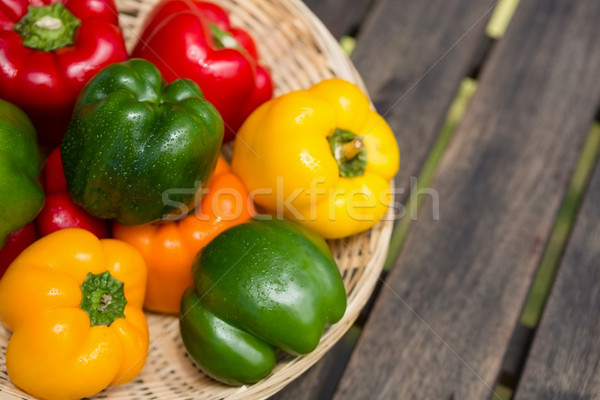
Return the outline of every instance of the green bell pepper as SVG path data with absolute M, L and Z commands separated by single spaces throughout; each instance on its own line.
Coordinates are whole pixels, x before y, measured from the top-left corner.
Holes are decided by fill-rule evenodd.
M 12 232 L 22 227 L 34 219 L 44 205 L 44 193 L 39 181 L 39 177 L 41 169 L 41 157 L 37 142 L 35 129 L 26 114 L 17 107 L 6 101 L 0 99 L 0 248 L 4 246 L 7 236 Z
M 101 218 L 113 218 L 125 225 L 137 225 L 165 218 L 181 217 L 194 207 L 195 195 L 201 187 L 205 187 L 216 165 L 224 132 L 222 118 L 216 109 L 204 98 L 200 89 L 193 81 L 182 78 L 166 84 L 157 68 L 149 61 L 133 59 L 107 66 L 90 80 L 78 97 L 69 127 L 61 144 L 61 153 L 67 185 L 72 198 L 92 214 Z
M 305 354 L 316 349 L 326 324 L 338 322 L 346 310 L 346 294 L 339 271 L 324 240 L 306 228 L 290 221 L 255 219 L 228 229 L 216 237 L 196 256 L 193 266 L 194 287 L 187 290 L 182 297 L 180 316 L 180 330 L 184 345 L 191 357 L 201 369 L 217 380 L 232 385 L 253 383 L 268 375 L 276 364 L 276 347 L 292 354 Z

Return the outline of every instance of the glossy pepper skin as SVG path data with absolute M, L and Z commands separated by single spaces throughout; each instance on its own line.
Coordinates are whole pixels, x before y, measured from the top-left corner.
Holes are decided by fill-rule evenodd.
M 157 68 L 150 62 L 137 58 L 105 67 L 88 83 L 79 97 L 68 129 L 61 146 L 61 154 L 67 186 L 74 201 L 96 217 L 116 220 L 125 225 L 137 225 L 156 221 L 167 215 L 180 214 L 182 204 L 190 209 L 194 209 L 195 194 L 200 187 L 205 187 L 216 165 L 223 135 L 223 124 L 219 113 L 203 96 L 195 82 L 183 79 L 166 84 Z
M 128 382 L 138 375 L 145 362 L 149 339 L 146 319 L 142 309 L 146 276 L 144 261 L 138 251 L 128 244 L 112 239 L 98 239 L 87 231 L 79 229 L 64 229 L 40 239 L 27 248 L 11 265 L 0 282 L 0 317 L 13 332 L 6 351 L 6 365 L 9 376 L 15 385 L 36 397 L 44 399 L 77 399 L 95 394 L 108 386 Z
M 180 317 L 180 330 L 185 347 L 198 366 L 215 379 L 231 385 L 253 383 L 268 375 L 276 363 L 276 347 L 293 354 L 307 354 L 317 346 L 326 324 L 334 323 L 343 317 L 346 306 L 346 294 L 339 271 L 324 240 L 314 233 L 291 221 L 254 219 L 230 228 L 219 235 L 200 251 L 193 264 L 194 287 L 187 290 L 182 299 Z
M 136 247 L 144 257 L 148 270 L 148 281 L 144 305 L 146 309 L 159 312 L 175 314 L 179 312 L 181 297 L 186 288 L 192 285 L 191 265 L 197 252 L 221 232 L 250 218 L 251 212 L 248 194 L 242 183 L 231 171 L 224 158 L 220 158 L 208 188 L 208 193 L 203 197 L 200 209 L 180 220 L 166 223 L 134 226 L 126 226 L 116 223 L 113 227 L 113 236 Z
M 41 157 L 37 142 L 34 128 L 27 116 L 19 108 L 8 102 L 0 99 L 0 249 L 4 244 L 9 233 L 17 230 L 33 220 L 41 209 L 44 203 L 44 194 L 39 181 L 39 176 L 41 168 Z
M 188 78 L 194 80 L 202 89 L 206 97 L 221 113 L 226 127 L 225 141 L 231 140 L 247 116 L 258 106 L 273 96 L 273 86 L 269 71 L 259 64 L 259 56 L 252 37 L 245 31 L 231 25 L 227 11 L 214 3 L 195 0 L 164 0 L 157 4 L 148 17 L 138 43 L 133 51 L 132 56 L 150 60 L 160 69 L 164 77 L 169 81 L 179 78 Z
M 299 222 L 326 238 L 338 238 L 352 235 L 370 228 L 385 215 L 393 199 L 389 182 L 399 169 L 399 150 L 394 136 L 385 120 L 370 108 L 368 98 L 356 85 L 340 79 L 331 79 L 320 82 L 307 90 L 294 91 L 271 100 L 254 111 L 238 132 L 232 158 L 232 169 L 242 180 L 249 191 L 262 190 L 253 199 L 269 213 L 282 214 Z
M 6 270 L 12 262 L 22 251 L 39 238 L 38 234 L 35 227 L 35 224 L 32 222 L 17 230 L 8 235 L 5 245 L 0 250 L 0 279 Z
M 24 110 L 34 123 L 42 146 L 50 149 L 59 144 L 69 122 L 71 112 L 77 95 L 90 78 L 106 65 L 128 59 L 122 34 L 118 26 L 117 11 L 113 0 L 65 0 L 61 2 L 54 0 L 0 0 L 0 93 L 0 97 L 12 102 Z M 55 18 L 51 23 L 40 22 L 45 17 Z M 63 9 L 55 11 L 56 6 Z M 32 13 L 31 7 L 38 12 Z
M 44 236 L 61 229 L 72 228 L 81 228 L 89 231 L 99 238 L 107 238 L 109 235 L 107 222 L 91 215 L 82 208 L 73 202 L 69 194 L 64 176 L 59 146 L 51 152 L 46 161 L 42 174 L 41 180 L 46 196 L 45 204 L 35 221 L 37 229 L 40 235 Z

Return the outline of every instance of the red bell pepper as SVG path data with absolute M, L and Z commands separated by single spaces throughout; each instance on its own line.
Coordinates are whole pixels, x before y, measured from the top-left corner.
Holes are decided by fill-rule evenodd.
M 62 162 L 60 154 L 60 148 L 58 147 L 51 153 L 46 162 L 42 175 L 42 184 L 46 193 L 46 200 L 43 208 L 35 220 L 39 233 L 44 236 L 61 229 L 70 228 L 79 228 L 87 230 L 91 232 L 99 238 L 104 238 L 108 237 L 107 221 L 94 217 L 82 208 L 74 203 L 69 194 L 63 171 Z
M 0 0 L 0 97 L 13 103 L 25 111 L 35 126 L 41 146 L 49 148 L 59 144 L 68 124 L 76 97 L 88 80 L 106 65 L 127 59 L 127 53 L 122 35 L 118 25 L 117 9 L 112 0 L 10 0 Z
M 38 239 L 38 235 L 33 222 L 32 222 L 9 234 L 5 244 L 0 250 L 0 278 L 12 262 L 23 250 Z
M 132 56 L 146 59 L 154 63 L 168 81 L 180 78 L 187 78 L 195 81 L 203 91 L 205 96 L 220 112 L 226 125 L 224 142 L 233 139 L 235 133 L 249 114 L 262 103 L 270 99 L 273 94 L 273 86 L 269 72 L 259 64 L 258 52 L 251 36 L 243 30 L 232 26 L 226 11 L 213 3 L 195 0 L 163 0 L 151 11 Z

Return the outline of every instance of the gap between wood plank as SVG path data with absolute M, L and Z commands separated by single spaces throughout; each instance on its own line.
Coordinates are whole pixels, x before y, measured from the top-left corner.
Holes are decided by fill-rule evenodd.
M 539 324 L 515 395 L 516 399 L 538 399 L 555 398 L 575 400 L 600 398 L 600 350 L 598 310 L 600 309 L 600 270 L 598 266 L 600 235 L 600 164 L 596 164 L 596 168 L 577 216 L 577 220 L 563 258 L 551 293 Z
M 414 181 L 416 184 L 408 189 L 408 197 L 404 208 L 405 214 L 402 218 L 397 221 L 390 242 L 387 259 L 384 268 L 387 272 L 393 266 L 411 226 L 416 220 L 419 211 L 419 207 L 425 198 L 419 194 L 436 194 L 429 191 L 429 187 L 437 170 L 444 153 L 448 146 L 467 109 L 470 102 L 477 88 L 477 81 L 467 78 L 462 81 L 457 94 L 448 111 L 445 121 L 419 174 L 418 178 Z
M 486 28 L 486 33 L 490 38 L 497 39 L 501 38 L 504 34 L 514 14 L 519 3 L 519 0 L 499 0 L 495 10 L 494 11 Z
M 574 172 L 562 202 L 539 268 L 537 272 L 521 317 L 521 323 L 532 328 L 537 326 L 551 287 L 555 277 L 574 226 L 582 200 L 586 192 L 600 152 L 600 123 L 596 122 L 591 128 Z
M 504 386 L 514 393 L 521 377 L 525 363 L 530 352 L 532 343 L 541 314 L 547 301 L 566 248 L 573 230 L 582 201 L 589 187 L 592 175 L 598 161 L 600 152 L 600 122 L 595 122 L 592 126 L 584 144 L 581 154 L 560 208 L 541 262 L 531 287 L 529 295 L 521 317 L 521 322 L 514 331 L 502 364 L 501 374 L 498 380 L 499 385 Z M 501 400 L 510 400 L 512 396 L 505 397 L 506 391 Z

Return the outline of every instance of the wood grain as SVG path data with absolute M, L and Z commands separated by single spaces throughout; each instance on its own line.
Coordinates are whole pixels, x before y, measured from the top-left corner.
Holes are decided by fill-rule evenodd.
M 396 187 L 404 190 L 398 197 L 401 202 L 410 189 L 410 177 L 418 175 L 425 160 L 428 155 L 445 119 L 447 110 L 457 93 L 461 81 L 479 61 L 477 57 L 484 54 L 481 50 L 487 42 L 484 30 L 496 0 L 471 1 L 467 0 L 382 0 L 376 4 L 361 30 L 352 59 L 365 82 L 377 110 L 383 114 L 397 136 L 402 158 L 400 172 L 396 178 Z
M 330 31 L 334 37 L 339 38 L 345 35 L 355 35 L 370 8 L 377 0 L 304 0 L 304 3 L 317 15 Z
M 396 133 L 402 152 L 401 173 L 396 180 L 396 187 L 404 188 L 404 192 L 399 192 L 397 202 L 402 201 L 409 191 L 410 177 L 418 174 L 444 120 L 448 108 L 457 92 L 460 82 L 479 61 L 477 57 L 486 41 L 484 29 L 493 0 L 478 2 L 467 0 L 378 0 L 368 15 L 360 15 L 364 24 L 360 27 L 356 50 L 352 57 L 364 80 L 374 102 L 380 112 L 389 111 L 385 117 Z M 327 393 L 335 386 L 344 366 L 335 360 L 346 358 L 354 338 L 350 336 L 343 339 L 347 345 L 334 347 L 324 358 L 301 377 L 273 398 L 280 399 L 310 399 L 321 393 Z M 340 33 L 337 26 L 340 16 L 351 14 L 360 8 L 357 4 L 371 3 L 367 1 L 346 1 L 330 0 L 322 1 L 306 0 L 306 4 L 316 13 L 334 34 Z
M 596 0 L 522 0 L 506 35 L 497 45 L 483 69 L 479 89 L 441 164 L 433 186 L 440 198 L 440 221 L 432 221 L 428 214 L 433 202 L 430 196 L 425 200 L 419 220 L 410 234 L 396 265 L 390 274 L 342 378 L 335 399 L 483 399 L 491 397 L 504 355 L 583 142 L 600 100 L 600 81 L 597 76 L 600 54 L 597 39 L 600 35 L 600 3 Z M 418 116 L 423 119 L 430 118 L 426 111 Z
M 554 399 L 575 400 L 600 398 L 600 321 L 598 317 L 600 309 L 600 167 L 598 164 L 589 190 L 577 219 L 576 225 L 539 327 L 524 370 L 515 399 Z

